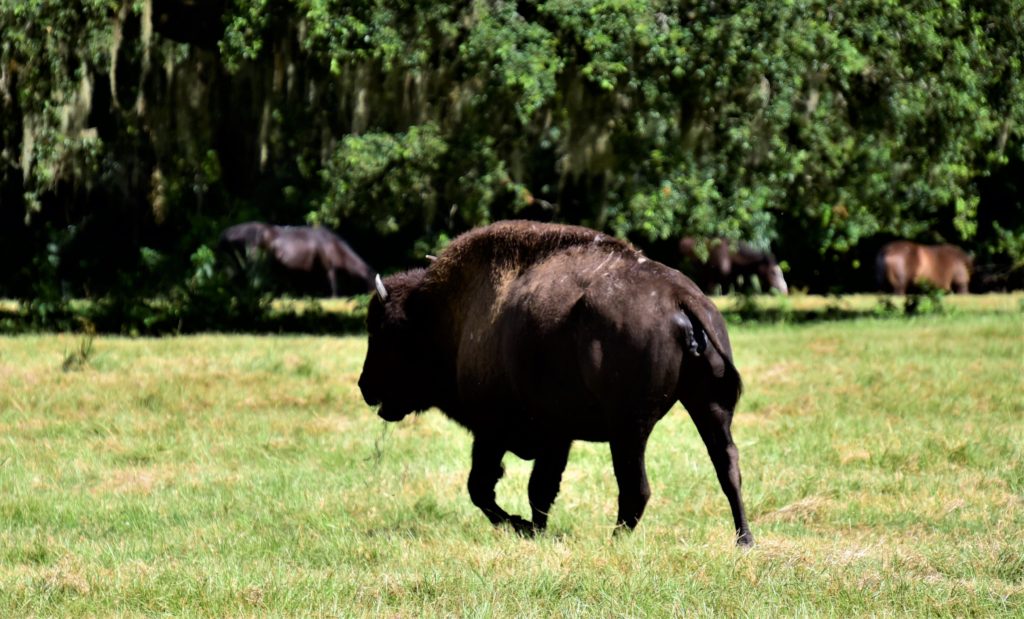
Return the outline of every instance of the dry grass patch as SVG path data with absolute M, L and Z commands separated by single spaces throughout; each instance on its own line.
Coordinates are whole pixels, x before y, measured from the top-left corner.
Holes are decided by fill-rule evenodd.
M 81 558 L 73 555 L 64 555 L 54 566 L 44 569 L 37 580 L 37 587 L 47 593 L 86 595 L 92 591 L 93 586 L 90 582 L 89 575 L 103 577 L 103 574 L 97 574 L 90 569 Z
M 835 508 L 835 500 L 826 497 L 816 496 L 809 496 L 757 517 L 757 522 L 789 522 L 812 523 L 822 520 L 822 515 Z
M 134 494 L 147 495 L 153 492 L 173 485 L 185 483 L 194 483 L 194 479 L 185 467 L 174 465 L 156 465 L 154 466 L 136 466 L 116 468 L 104 474 L 103 479 L 92 488 L 92 493 L 103 494 Z

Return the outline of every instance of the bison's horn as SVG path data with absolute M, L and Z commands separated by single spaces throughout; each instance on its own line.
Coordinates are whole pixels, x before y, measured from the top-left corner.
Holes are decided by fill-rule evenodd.
M 376 290 L 378 295 L 382 301 L 387 301 L 388 293 L 379 274 L 377 274 L 375 280 L 375 284 Z

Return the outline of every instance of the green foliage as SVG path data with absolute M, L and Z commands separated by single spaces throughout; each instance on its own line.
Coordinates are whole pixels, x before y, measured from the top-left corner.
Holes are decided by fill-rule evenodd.
M 20 168 L 24 177 L 26 218 L 41 210 L 41 196 L 55 189 L 58 182 L 72 179 L 76 182 L 93 183 L 101 173 L 99 164 L 103 145 L 93 131 L 83 131 L 80 121 L 93 85 L 91 68 L 102 61 L 111 33 L 109 13 L 116 4 L 110 0 L 82 0 L 72 3 L 43 0 L 0 0 L 0 24 L 4 32 L 0 46 L 0 110 L 0 141 L 4 154 L 0 183 L 10 175 L 12 163 Z
M 514 3 L 494 3 L 476 0 L 472 4 L 472 18 L 475 23 L 464 34 L 464 40 L 459 47 L 460 60 L 466 64 L 468 70 L 486 78 L 485 90 L 477 96 L 474 106 L 481 111 L 484 106 L 493 107 L 500 102 L 512 103 L 515 110 L 515 119 L 520 126 L 528 126 L 538 111 L 550 104 L 557 93 L 557 79 L 565 61 L 558 54 L 558 38 L 541 25 L 524 19 Z
M 225 28 L 223 37 L 218 43 L 225 69 L 233 72 L 238 71 L 243 63 L 257 59 L 262 51 L 267 28 L 270 17 L 270 6 L 274 0 L 245 0 L 234 4 L 234 10 L 230 13 Z
M 905 314 L 909 316 L 928 314 L 941 314 L 946 312 L 946 308 L 943 300 L 946 295 L 945 291 L 932 285 L 927 282 L 921 281 L 915 283 L 915 287 L 919 289 L 918 293 L 907 295 L 905 300 L 904 309 Z
M 993 222 L 993 227 L 996 233 L 996 239 L 993 247 L 993 251 L 999 253 L 1004 253 L 1017 258 L 1017 262 L 1015 266 L 1019 267 L 1024 266 L 1024 228 L 1015 231 L 1003 228 L 998 222 Z
M 214 3 L 95 0 L 0 0 L 0 184 L 6 209 L 20 209 L 38 231 L 55 222 L 79 226 L 105 214 L 140 232 L 132 252 L 147 246 L 165 256 L 163 289 L 188 278 L 188 258 L 217 226 L 237 221 L 240 212 L 285 223 L 315 221 L 343 227 L 371 242 L 391 237 L 405 248 L 387 259 L 403 263 L 411 247 L 430 248 L 466 228 L 507 217 L 537 217 L 590 225 L 645 242 L 690 235 L 719 235 L 786 247 L 794 266 L 823 260 L 850 263 L 859 244 L 882 235 L 951 241 L 1017 262 L 1024 258 L 1019 229 L 981 222 L 980 183 L 1024 159 L 1024 5 L 1017 0 L 984 3 L 923 0 L 907 3 L 797 1 L 714 3 L 649 0 L 550 0 L 545 2 L 272 0 Z
M 356 219 L 372 222 L 380 233 L 393 233 L 404 227 L 424 227 L 433 221 L 438 202 L 438 193 L 434 183 L 441 159 L 446 154 L 447 144 L 439 138 L 436 125 L 413 126 L 402 134 L 375 133 L 347 136 L 324 168 L 322 176 L 328 187 L 324 207 L 327 223 L 337 226 L 340 220 Z

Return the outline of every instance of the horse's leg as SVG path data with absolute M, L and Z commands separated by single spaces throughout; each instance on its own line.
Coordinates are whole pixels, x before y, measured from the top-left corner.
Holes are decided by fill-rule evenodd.
M 956 274 L 954 278 L 955 292 L 959 294 L 965 294 L 969 292 L 969 284 L 971 277 L 971 264 L 969 260 L 959 259 L 955 270 Z
M 721 294 L 717 291 L 719 286 L 719 277 L 718 279 L 710 268 L 704 278 L 704 285 L 703 290 L 708 295 Z
M 631 530 L 635 528 L 642 516 L 651 494 L 645 466 L 645 450 L 651 428 L 644 425 L 620 428 L 610 443 L 613 466 L 619 490 L 616 533 L 626 528 Z
M 562 475 L 566 465 L 572 441 L 566 440 L 554 440 L 547 443 L 540 449 L 530 477 L 528 491 L 532 514 L 533 525 L 538 531 L 546 528 L 549 510 L 558 493 Z
M 495 501 L 495 486 L 504 473 L 501 462 L 506 449 L 487 437 L 477 436 L 474 440 L 472 451 L 472 463 L 467 486 L 472 501 L 495 526 L 509 522 L 518 533 L 527 534 L 532 532 L 532 524 L 521 517 L 508 514 Z
M 732 411 L 705 397 L 691 397 L 684 403 L 704 442 L 715 469 L 720 484 L 729 502 L 734 520 L 737 546 L 749 546 L 753 544 L 753 538 L 747 520 L 741 494 L 742 479 L 740 470 L 738 450 L 731 437 L 731 429 Z
M 338 297 L 337 277 L 335 269 L 325 265 L 325 268 L 330 289 L 332 297 Z
M 718 246 L 709 257 L 713 272 L 717 274 L 717 278 L 721 286 L 721 294 L 728 294 L 731 288 L 735 287 L 735 279 L 736 275 L 726 247 Z
M 889 263 L 887 271 L 887 277 L 894 294 L 904 296 L 906 292 L 908 281 L 905 265 Z

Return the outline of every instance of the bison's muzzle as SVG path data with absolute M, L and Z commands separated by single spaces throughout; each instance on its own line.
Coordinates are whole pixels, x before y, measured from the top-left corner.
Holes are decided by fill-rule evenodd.
M 359 382 L 359 386 L 364 400 L 368 406 L 379 406 L 377 413 L 384 421 L 394 422 L 400 421 L 408 415 L 408 411 L 403 410 L 399 407 L 391 406 L 383 403 L 382 399 L 367 385 L 365 381 L 361 378 Z
M 390 422 L 398 422 L 405 418 L 408 414 L 408 412 L 384 405 L 381 405 L 377 412 L 378 416 L 384 420 Z

